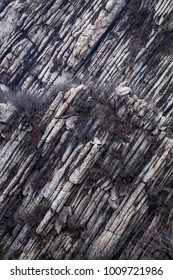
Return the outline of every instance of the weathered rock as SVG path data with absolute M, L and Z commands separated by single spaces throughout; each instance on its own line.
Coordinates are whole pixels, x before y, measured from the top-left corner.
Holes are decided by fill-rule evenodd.
M 2 259 L 77 259 L 81 258 L 88 259 L 164 259 L 173 258 L 172 237 L 172 195 L 173 135 L 172 126 L 173 122 L 172 51 L 172 35 L 173 21 L 171 0 L 155 1 L 127 1 L 123 0 L 95 1 L 45 1 L 15 1 L 0 1 L 0 92 L 2 99 L 0 106 L 0 189 L 0 245 Z M 40 98 L 29 98 L 27 103 L 24 95 L 18 93 L 27 93 Z M 10 102 L 14 94 L 16 109 Z M 37 104 L 38 100 L 44 100 L 43 105 Z
M 5 124 L 7 124 L 11 119 L 14 115 L 16 111 L 16 109 L 11 103 L 3 104 L 5 103 L 0 103 L 0 123 Z

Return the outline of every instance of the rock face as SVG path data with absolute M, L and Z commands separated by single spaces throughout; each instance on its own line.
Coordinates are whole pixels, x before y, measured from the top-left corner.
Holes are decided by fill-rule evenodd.
M 0 259 L 173 259 L 173 189 L 173 129 L 173 102 L 172 49 L 173 45 L 172 36 L 173 21 L 171 0 L 122 0 L 116 1 L 92 0 L 63 1 L 57 0 L 27 1 L 13 0 L 0 3 L 0 162 Z

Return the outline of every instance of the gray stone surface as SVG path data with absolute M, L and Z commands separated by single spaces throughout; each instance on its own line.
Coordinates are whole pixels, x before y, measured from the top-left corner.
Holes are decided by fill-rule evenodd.
M 13 0 L 0 3 L 0 87 L 3 94 L 15 94 L 21 92 L 30 94 L 30 98 L 19 99 L 15 109 L 10 103 L 0 103 L 0 121 L 1 125 L 0 152 L 0 258 L 5 259 L 169 259 L 173 258 L 172 226 L 173 142 L 173 119 L 172 32 L 172 0 L 145 1 L 106 1 L 102 0 L 84 1 L 80 0 L 74 1 L 25 1 Z M 33 96 L 38 96 L 43 102 L 37 104 Z M 20 111 L 22 101 L 22 114 Z

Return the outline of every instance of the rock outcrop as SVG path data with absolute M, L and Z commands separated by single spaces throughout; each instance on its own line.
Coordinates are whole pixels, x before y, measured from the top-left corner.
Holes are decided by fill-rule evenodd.
M 172 35 L 173 21 L 171 0 L 153 1 L 148 0 L 90 1 L 86 0 L 68 1 L 53 0 L 45 1 L 28 1 L 12 0 L 0 4 L 0 144 L 0 259 L 173 259 L 173 224 L 172 219 L 173 185 L 173 137 L 172 120 L 173 116 L 172 95 Z

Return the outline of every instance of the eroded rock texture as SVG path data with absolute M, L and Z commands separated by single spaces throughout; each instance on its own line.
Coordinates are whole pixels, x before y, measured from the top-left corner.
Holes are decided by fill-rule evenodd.
M 2 259 L 173 259 L 173 168 L 173 118 L 173 78 L 172 74 L 173 22 L 173 0 L 167 0 L 76 0 L 72 1 L 60 0 L 25 1 L 19 0 L 10 1 L 5 0 L 0 3 L 0 161 L 0 255 Z

